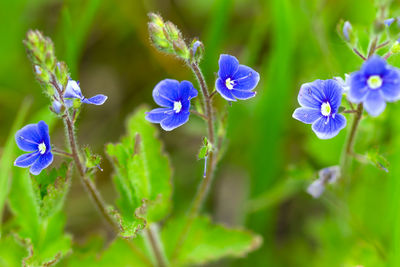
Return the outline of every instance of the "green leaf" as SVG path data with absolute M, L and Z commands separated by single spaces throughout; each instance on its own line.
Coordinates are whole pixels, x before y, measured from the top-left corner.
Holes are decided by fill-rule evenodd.
M 51 216 L 57 212 L 60 211 L 63 205 L 66 195 L 67 194 L 71 183 L 72 165 L 70 164 L 68 165 L 64 164 L 58 169 L 53 168 L 51 171 L 44 170 L 37 176 L 32 176 L 32 183 L 33 189 L 36 194 L 36 199 L 39 206 L 39 215 L 43 218 Z
M 65 218 L 60 212 L 54 213 L 50 216 L 46 217 L 40 217 L 42 213 L 40 207 L 37 197 L 40 192 L 34 185 L 27 170 L 16 168 L 14 172 L 13 179 L 9 199 L 9 205 L 11 210 L 15 217 L 15 222 L 18 228 L 18 235 L 29 252 L 29 256 L 23 259 L 27 266 L 41 266 L 45 264 L 49 264 L 56 261 L 70 250 L 71 243 L 71 239 L 69 235 L 64 234 L 63 230 L 65 223 Z
M 179 266 L 183 266 L 197 264 L 202 264 L 220 259 L 226 257 L 243 257 L 260 246 L 262 242 L 261 236 L 253 234 L 249 231 L 240 229 L 232 229 L 219 224 L 213 224 L 208 217 L 197 217 L 194 221 L 181 248 L 176 262 Z M 173 219 L 167 223 L 162 232 L 161 237 L 166 248 L 167 257 L 171 257 L 178 241 L 179 235 L 182 232 L 186 218 L 182 217 Z
M 112 160 L 115 169 L 114 182 L 119 195 L 117 202 L 119 213 L 115 212 L 115 215 L 120 222 L 122 230 L 120 235 L 124 237 L 132 237 L 149 222 L 157 222 L 164 218 L 170 210 L 171 204 L 170 200 L 172 191 L 171 180 L 171 171 L 168 159 L 162 152 L 161 144 L 157 137 L 157 130 L 153 125 L 145 120 L 145 108 L 139 108 L 135 114 L 128 119 L 127 128 L 127 135 L 121 139 L 121 143 L 115 144 L 108 144 L 106 148 L 106 152 Z
M 5 201 L 8 192 L 9 186 L 9 180 L 13 163 L 16 157 L 16 146 L 14 136 L 17 130 L 21 128 L 26 116 L 28 110 L 31 104 L 31 99 L 25 99 L 22 104 L 13 125 L 12 126 L 8 137 L 3 150 L 0 160 L 0 189 L 1 187 L 0 194 L 0 223 L 2 220 L 2 218 Z M 0 225 L 0 238 L 1 236 L 1 223 Z
M 389 172 L 389 168 L 390 164 L 388 160 L 386 158 L 379 154 L 378 150 L 377 149 L 373 149 L 373 150 L 368 151 L 366 157 L 370 163 L 379 169 L 385 171 L 385 172 Z

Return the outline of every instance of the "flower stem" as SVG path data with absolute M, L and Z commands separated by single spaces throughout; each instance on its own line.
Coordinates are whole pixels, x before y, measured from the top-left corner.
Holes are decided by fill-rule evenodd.
M 217 150 L 215 142 L 216 138 L 214 128 L 213 107 L 211 103 L 211 97 L 208 90 L 204 77 L 198 65 L 194 63 L 189 64 L 189 66 L 192 70 L 197 79 L 200 86 L 204 102 L 204 107 L 205 115 L 207 119 L 208 137 L 213 147 L 212 151 L 209 151 L 206 171 L 205 178 L 201 180 L 201 183 L 195 196 L 187 217 L 187 219 L 182 231 L 179 236 L 177 244 L 172 254 L 172 263 L 176 259 L 192 225 L 195 218 L 196 218 L 205 198 L 206 198 L 212 179 L 216 163 L 215 159 L 214 154 L 217 154 Z
M 168 266 L 165 255 L 162 249 L 162 245 L 159 239 L 158 230 L 155 226 L 156 225 L 148 225 L 150 226 L 146 228 L 145 237 L 148 240 L 153 252 L 157 262 L 157 266 L 160 267 L 164 267 Z

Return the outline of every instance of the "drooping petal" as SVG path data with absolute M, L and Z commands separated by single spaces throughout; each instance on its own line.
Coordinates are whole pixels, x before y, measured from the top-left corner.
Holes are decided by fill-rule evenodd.
M 309 193 L 313 198 L 317 198 L 320 197 L 325 190 L 325 186 L 324 182 L 320 179 L 318 179 L 314 181 L 307 187 L 307 193 Z
M 90 98 L 85 98 L 81 101 L 84 103 L 89 104 L 100 105 L 104 104 L 108 97 L 102 94 L 98 94 Z
M 229 55 L 225 54 L 221 54 L 219 60 L 219 67 L 218 76 L 223 80 L 225 80 L 233 75 L 237 70 L 239 66 L 239 62 L 236 57 Z
M 190 113 L 188 112 L 181 112 L 179 113 L 175 113 L 166 118 L 167 119 L 162 120 L 160 124 L 163 129 L 167 131 L 170 131 L 182 125 L 188 121 Z
M 221 78 L 218 78 L 215 85 L 218 92 L 222 97 L 229 101 L 236 101 L 236 100 L 232 94 L 231 90 L 227 89 L 225 85 Z
M 363 70 L 364 74 L 368 76 L 373 75 L 382 75 L 385 73 L 386 69 L 387 61 L 382 58 L 376 55 L 375 55 L 371 57 L 366 61 L 365 61 L 362 67 L 362 72 Z
M 37 161 L 34 162 L 30 168 L 30 170 L 31 174 L 36 175 L 40 174 L 41 171 L 49 166 L 53 161 L 53 157 L 52 153 L 46 153 L 44 154 L 39 156 L 37 160 Z
M 233 74 L 232 78 L 235 83 L 234 85 L 234 89 L 243 90 L 250 90 L 254 89 L 257 85 L 259 81 L 260 78 L 259 73 L 248 67 L 244 65 L 239 65 L 237 71 Z
M 383 96 L 386 101 L 390 101 L 391 102 L 396 101 L 400 99 L 400 71 L 397 69 L 393 68 L 384 76 L 383 83 L 381 87 L 382 96 Z
M 337 113 L 338 110 L 341 104 L 343 89 L 339 84 L 339 83 L 334 80 L 330 79 L 331 80 L 326 80 L 323 89 L 324 95 L 325 93 L 326 100 L 328 100 L 332 110 L 332 113 Z
M 36 151 L 38 148 L 38 144 L 42 141 L 41 139 L 41 135 L 39 134 L 38 127 L 36 124 L 28 124 L 21 129 L 16 132 L 15 137 L 15 138 L 17 145 L 21 150 L 29 152 Z
M 357 71 L 357 72 L 352 73 L 349 78 L 349 82 L 350 88 L 348 95 L 348 97 L 350 101 L 358 104 L 364 100 L 369 89 L 367 85 L 367 81 L 366 78 L 361 71 Z
M 179 82 L 176 80 L 168 79 L 164 79 L 157 84 L 153 90 L 153 98 L 156 103 L 160 106 L 165 107 L 173 107 L 173 102 L 177 100 L 179 100 Z
M 81 99 L 83 96 L 81 92 L 81 90 L 77 82 L 73 80 L 68 80 L 68 81 L 64 95 L 64 98 L 77 98 Z
M 254 97 L 256 94 L 256 92 L 250 91 L 232 89 L 231 91 L 232 95 L 238 99 L 243 100 L 245 100 Z
M 14 165 L 14 166 L 23 167 L 23 168 L 31 166 L 39 157 L 40 156 L 39 152 L 31 152 L 33 153 L 24 154 L 20 156 L 15 160 Z
M 321 104 L 325 99 L 325 95 L 324 97 L 323 90 L 324 82 L 321 80 L 314 80 L 316 81 L 310 83 L 306 83 L 301 86 L 300 91 L 298 97 L 298 101 L 302 107 L 315 108 L 319 109 L 321 105 Z
M 52 150 L 51 149 L 50 142 L 49 129 L 47 124 L 43 121 L 39 121 L 38 125 L 38 129 L 41 139 L 41 141 L 45 143 L 46 147 L 46 151 Z
M 302 108 L 297 108 L 294 112 L 292 116 L 296 119 L 302 122 L 307 124 L 311 124 L 313 123 L 321 117 L 322 117 L 320 110 L 316 109 L 306 108 L 300 107 Z
M 381 90 L 370 90 L 364 102 L 364 107 L 367 112 L 372 116 L 375 117 L 381 114 L 384 110 L 386 106 L 386 103 L 380 91 Z
M 150 111 L 151 112 L 146 112 L 146 116 L 145 119 L 152 123 L 159 123 L 163 120 L 167 118 L 169 116 L 174 112 L 172 108 L 157 108 Z
M 316 134 L 318 138 L 323 139 L 329 139 L 335 137 L 346 125 L 346 120 L 344 116 L 340 114 L 337 114 L 333 117 L 322 117 L 316 121 L 312 124 L 312 129 Z

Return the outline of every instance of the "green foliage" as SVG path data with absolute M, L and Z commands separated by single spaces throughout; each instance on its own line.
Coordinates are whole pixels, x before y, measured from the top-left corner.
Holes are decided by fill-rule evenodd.
M 246 230 L 238 229 L 232 229 L 222 225 L 214 224 L 206 217 L 196 217 L 192 226 L 182 246 L 176 262 L 177 265 L 182 266 L 197 264 L 202 264 L 220 259 L 226 257 L 243 257 L 260 246 L 262 242 L 262 238 Z M 176 234 L 182 232 L 186 218 L 180 216 L 179 218 L 171 219 L 162 230 L 161 237 L 166 248 L 167 257 L 171 257 L 178 241 L 179 235 Z
M 212 149 L 212 145 L 205 136 L 203 139 L 203 143 L 199 151 L 198 155 L 198 159 L 204 159 L 209 153 Z
M 373 165 L 377 167 L 377 168 L 386 172 L 389 172 L 389 168 L 390 164 L 388 160 L 383 156 L 380 154 L 379 154 L 377 149 L 373 149 L 368 151 L 366 157 L 369 162 Z
M 40 266 L 44 264 L 50 264 L 56 261 L 70 250 L 71 242 L 70 236 L 65 234 L 63 230 L 65 222 L 65 218 L 59 211 L 63 197 L 67 188 L 64 186 L 60 186 L 56 183 L 62 183 L 58 175 L 50 174 L 48 178 L 44 175 L 34 183 L 27 171 L 23 169 L 18 169 L 14 171 L 12 186 L 9 199 L 9 203 L 11 210 L 15 217 L 15 225 L 19 228 L 17 232 L 21 242 L 29 250 L 29 255 L 23 259 L 27 266 Z M 59 178 L 54 180 L 54 185 L 49 183 L 55 177 Z M 60 172 L 65 175 L 65 169 Z M 43 192 L 39 189 L 43 188 Z M 49 206 L 43 206 L 44 204 Z
M 147 223 L 160 221 L 167 215 L 171 207 L 171 195 L 172 191 L 171 178 L 171 171 L 168 159 L 162 152 L 161 144 L 157 138 L 157 131 L 155 126 L 145 120 L 145 108 L 140 108 L 127 120 L 127 135 L 121 139 L 121 143 L 107 145 L 106 150 L 114 165 L 115 171 L 114 180 L 119 196 L 117 203 L 119 209 L 119 213 L 115 213 L 117 218 L 120 222 L 122 230 L 120 234 L 124 237 L 130 237 L 135 236 L 138 231 L 144 228 Z

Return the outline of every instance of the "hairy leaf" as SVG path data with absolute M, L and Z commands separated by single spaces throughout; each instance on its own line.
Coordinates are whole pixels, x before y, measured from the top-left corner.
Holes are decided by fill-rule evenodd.
M 256 235 L 246 230 L 229 228 L 219 224 L 213 224 L 208 217 L 197 217 L 194 221 L 187 235 L 185 240 L 180 249 L 176 262 L 179 266 L 183 266 L 195 264 L 202 264 L 220 259 L 226 257 L 244 257 L 248 253 L 258 248 L 262 242 L 261 236 Z M 170 258 L 173 254 L 179 238 L 179 234 L 183 230 L 185 218 L 181 217 L 169 221 L 162 231 L 162 239 L 166 249 L 167 256 Z
M 119 213 L 115 212 L 115 215 L 120 222 L 122 230 L 120 234 L 124 237 L 132 237 L 149 222 L 155 222 L 159 221 L 165 217 L 170 209 L 171 204 L 170 199 L 172 191 L 171 180 L 171 171 L 168 159 L 162 152 L 161 144 L 157 137 L 157 130 L 153 125 L 145 120 L 145 113 L 146 109 L 140 107 L 135 114 L 128 119 L 127 128 L 127 135 L 121 139 L 120 143 L 107 145 L 106 152 L 112 160 L 115 169 L 114 182 L 119 195 L 117 202 Z

